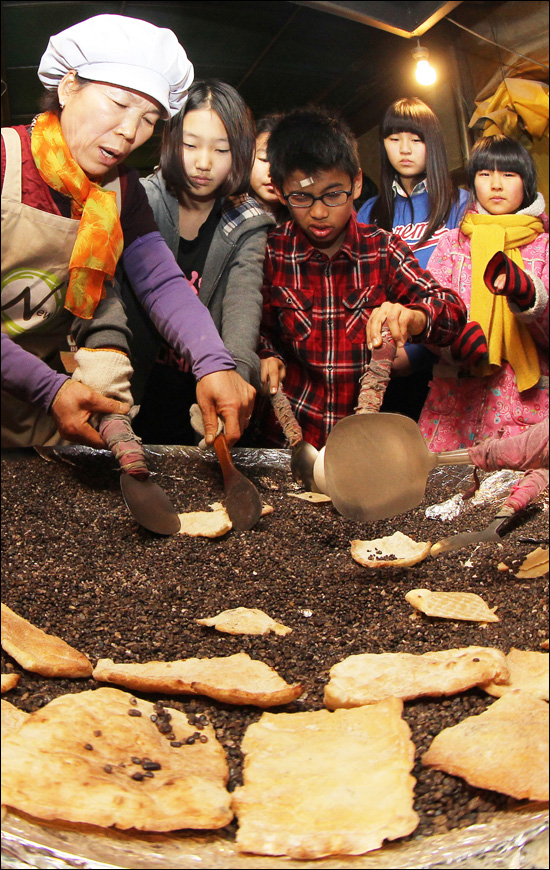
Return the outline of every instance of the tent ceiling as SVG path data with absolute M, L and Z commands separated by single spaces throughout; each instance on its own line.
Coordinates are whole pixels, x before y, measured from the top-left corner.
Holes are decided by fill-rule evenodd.
M 2 2 L 2 77 L 7 87 L 2 99 L 2 124 L 27 123 L 36 112 L 42 88 L 36 75 L 38 64 L 51 34 L 94 15 L 107 12 L 141 18 L 174 30 L 194 64 L 197 78 L 216 78 L 229 82 L 240 91 L 256 117 L 312 102 L 338 109 L 359 136 L 378 124 L 387 106 L 400 95 L 416 95 L 429 100 L 429 93 L 414 81 L 411 37 L 422 34 L 422 44 L 428 48 L 434 65 L 450 77 L 449 46 L 459 44 L 463 33 L 446 20 L 446 15 L 471 28 L 484 24 L 498 8 L 510 4 L 495 2 L 261 2 L 234 2 L 230 0 L 198 2 L 106 2 L 37 2 Z M 159 135 L 135 154 L 135 165 L 146 170 L 154 160 Z M 483 57 L 499 51 L 484 43 L 478 43 Z

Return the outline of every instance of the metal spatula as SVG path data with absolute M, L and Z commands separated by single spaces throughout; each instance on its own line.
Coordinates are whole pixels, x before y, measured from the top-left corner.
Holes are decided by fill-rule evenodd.
M 171 535 L 178 533 L 181 527 L 179 515 L 164 491 L 149 477 L 144 480 L 140 480 L 130 474 L 122 473 L 120 479 L 120 485 L 124 501 L 129 511 L 139 524 L 156 534 Z
M 476 532 L 471 532 L 459 533 L 442 539 L 434 544 L 430 550 L 430 554 L 435 557 L 461 549 L 471 544 L 495 541 L 499 542 L 503 539 L 499 532 L 515 512 L 513 508 L 507 508 L 500 511 L 492 522 L 483 530 Z

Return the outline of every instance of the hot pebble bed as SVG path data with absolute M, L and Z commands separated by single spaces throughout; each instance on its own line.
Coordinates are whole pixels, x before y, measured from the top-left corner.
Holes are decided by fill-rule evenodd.
M 340 516 L 330 503 L 313 504 L 288 496 L 299 491 L 290 476 L 287 451 L 243 451 L 240 467 L 274 510 L 248 532 L 230 532 L 218 539 L 157 536 L 136 525 L 123 503 L 114 460 L 104 451 L 79 450 L 48 462 L 33 451 L 7 452 L 2 457 L 2 586 L 4 603 L 43 630 L 62 638 L 92 659 L 110 658 L 118 662 L 167 661 L 192 657 L 227 656 L 241 651 L 272 666 L 288 683 L 302 682 L 305 692 L 297 701 L 276 710 L 291 712 L 323 709 L 323 689 L 331 666 L 351 654 L 396 652 L 417 653 L 474 645 L 539 651 L 548 633 L 548 576 L 522 580 L 514 576 L 527 554 L 548 539 L 548 493 L 544 494 L 518 518 L 500 543 L 485 543 L 405 568 L 366 569 L 352 560 L 349 547 L 353 539 L 372 539 L 400 531 L 418 541 L 435 541 L 455 532 L 481 529 L 492 521 L 499 503 L 493 499 L 479 505 L 468 504 L 454 520 L 426 517 L 426 507 L 444 503 L 465 487 L 466 469 L 445 469 L 431 474 L 423 504 L 399 517 L 370 524 L 353 523 Z M 485 709 L 495 700 L 478 688 L 454 696 L 405 702 L 404 714 L 417 749 L 415 807 L 421 821 L 409 840 L 488 820 L 496 811 L 521 807 L 523 802 L 471 786 L 461 779 L 422 766 L 419 759 L 439 731 Z M 223 479 L 213 454 L 149 450 L 150 464 L 178 511 L 207 510 L 210 503 L 223 500 Z M 142 695 L 193 715 L 199 723 L 207 716 L 226 752 L 230 768 L 229 790 L 242 783 L 241 741 L 247 726 L 261 717 L 259 708 L 224 704 L 205 697 Z M 478 593 L 500 618 L 500 622 L 483 624 L 432 618 L 414 612 L 404 596 L 412 588 Z M 2 651 L 2 671 L 22 674 L 18 686 L 3 697 L 25 711 L 34 711 L 59 695 L 97 687 L 95 680 L 52 680 L 25 671 Z M 259 608 L 293 630 L 287 636 L 235 636 L 197 625 L 194 620 L 238 607 Z M 222 833 L 232 839 L 235 821 Z M 281 461 L 271 462 L 269 455 L 277 453 Z

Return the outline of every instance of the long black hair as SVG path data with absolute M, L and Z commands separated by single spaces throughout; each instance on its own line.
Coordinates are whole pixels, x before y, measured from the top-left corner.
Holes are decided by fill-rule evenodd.
M 255 130 L 253 116 L 245 101 L 231 85 L 215 80 L 195 81 L 190 87 L 186 104 L 173 118 L 166 122 L 163 132 L 161 150 L 160 167 L 168 190 L 183 204 L 184 193 L 192 191 L 193 187 L 187 176 L 182 159 L 184 117 L 190 111 L 209 108 L 216 112 L 226 129 L 232 158 L 231 168 L 227 178 L 218 191 L 219 196 L 243 194 L 248 190 L 251 170 L 255 152 Z
M 380 155 L 381 163 L 380 194 L 373 207 L 369 221 L 389 231 L 393 228 L 395 197 L 393 185 L 397 172 L 389 161 L 383 140 L 392 135 L 404 132 L 416 135 L 426 144 L 426 160 L 425 177 L 430 209 L 428 223 L 422 237 L 414 247 L 421 245 L 431 238 L 435 231 L 445 225 L 450 212 L 458 197 L 458 191 L 450 176 L 441 124 L 432 110 L 419 98 L 403 98 L 394 102 L 387 110 L 380 126 Z M 414 209 L 412 200 L 409 196 L 412 220 L 414 220 Z
M 522 178 L 524 190 L 524 198 L 519 210 L 528 207 L 537 198 L 537 171 L 532 157 L 525 147 L 518 141 L 500 134 L 478 139 L 472 148 L 467 170 L 468 186 L 475 197 L 475 179 L 477 172 L 486 170 L 517 173 Z

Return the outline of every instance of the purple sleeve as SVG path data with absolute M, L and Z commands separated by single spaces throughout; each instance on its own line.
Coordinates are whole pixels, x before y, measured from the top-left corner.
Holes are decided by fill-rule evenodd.
M 44 362 L 12 341 L 8 335 L 1 333 L 1 385 L 3 390 L 27 402 L 38 405 L 48 412 L 55 396 L 62 384 L 68 379 L 68 375 L 57 373 Z
M 159 232 L 152 232 L 135 240 L 123 253 L 122 262 L 138 299 L 165 341 L 179 354 L 188 360 L 197 379 L 217 371 L 236 369 L 234 359 L 224 345 L 208 310 L 199 299 L 179 268 L 173 255 Z

